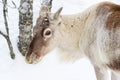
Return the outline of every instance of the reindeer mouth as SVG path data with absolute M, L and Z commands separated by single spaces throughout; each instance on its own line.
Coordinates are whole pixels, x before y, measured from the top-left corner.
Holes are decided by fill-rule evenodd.
M 25 58 L 26 59 L 26 63 L 31 64 L 36 64 L 43 59 L 43 57 L 38 55 L 34 53 L 30 54 L 32 55 L 27 54 Z

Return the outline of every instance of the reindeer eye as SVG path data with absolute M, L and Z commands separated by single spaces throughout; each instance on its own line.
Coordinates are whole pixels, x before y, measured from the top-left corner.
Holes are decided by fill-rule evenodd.
M 43 36 L 44 38 L 48 38 L 52 36 L 52 30 L 50 28 L 46 28 L 43 32 Z
M 51 31 L 46 31 L 45 35 L 50 35 L 51 33 Z

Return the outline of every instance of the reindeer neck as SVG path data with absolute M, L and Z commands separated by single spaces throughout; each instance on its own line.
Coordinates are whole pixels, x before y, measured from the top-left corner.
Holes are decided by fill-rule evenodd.
M 83 14 L 82 13 L 71 15 L 66 15 L 62 16 L 62 19 L 65 26 L 64 28 L 66 29 L 66 32 L 71 32 L 72 33 L 76 32 L 77 34 L 81 32 L 79 31 L 82 30 L 84 28 L 89 15 L 90 14 L 85 14 L 81 15 Z
M 93 15 L 95 15 L 96 11 L 96 7 L 94 7 L 96 6 L 92 7 L 81 13 L 72 15 L 63 15 L 62 17 L 62 21 L 64 25 L 62 29 L 61 33 L 63 33 L 63 38 L 62 38 L 63 40 L 60 45 L 60 47 L 64 49 L 73 50 L 73 51 L 77 49 L 79 49 L 79 43 L 80 39 L 84 38 L 82 37 L 84 36 L 80 36 L 86 33 L 85 28 L 89 26 L 88 24 L 92 22 L 89 21 L 93 21 L 89 19 L 94 18 Z

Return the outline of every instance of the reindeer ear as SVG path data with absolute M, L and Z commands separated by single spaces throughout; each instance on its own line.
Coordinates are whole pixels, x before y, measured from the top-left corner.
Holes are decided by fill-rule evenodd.
M 57 19 L 59 16 L 63 8 L 63 7 L 59 8 L 58 10 L 54 15 L 54 19 Z

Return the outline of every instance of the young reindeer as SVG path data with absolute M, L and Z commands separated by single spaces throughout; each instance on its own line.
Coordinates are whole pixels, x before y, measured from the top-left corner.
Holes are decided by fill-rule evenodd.
M 111 76 L 112 80 L 120 80 L 120 5 L 108 2 L 103 2 L 95 5 L 94 5 L 86 10 L 84 12 L 72 15 L 59 15 L 62 10 L 62 8 L 61 8 L 55 13 L 44 12 L 41 14 L 43 15 L 38 18 L 35 26 L 33 30 L 33 32 L 34 36 L 29 48 L 29 51 L 26 56 L 26 61 L 29 63 L 36 63 L 40 61 L 45 55 L 57 47 L 61 52 L 60 54 L 64 57 L 65 55 L 66 57 L 66 58 L 74 60 L 79 58 L 84 55 L 85 56 L 90 60 L 93 65 L 95 69 L 97 80 L 109 80 L 109 76 L 107 70 L 111 70 L 112 74 Z

